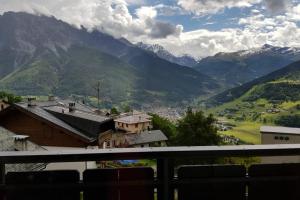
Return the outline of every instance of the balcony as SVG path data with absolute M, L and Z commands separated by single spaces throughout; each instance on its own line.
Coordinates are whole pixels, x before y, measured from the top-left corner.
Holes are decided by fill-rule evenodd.
M 236 200 L 278 200 L 300 200 L 300 164 L 258 164 L 250 166 L 236 165 L 187 165 L 175 169 L 174 160 L 179 159 L 205 159 L 209 157 L 241 157 L 274 156 L 300 156 L 300 145 L 253 145 L 251 146 L 235 146 L 185 147 L 141 148 L 136 148 L 76 151 L 68 151 L 52 152 L 48 151 L 26 152 L 0 152 L 1 186 L 0 199 L 14 200 L 19 199 L 28 199 L 33 200 L 37 199 L 90 200 L 98 199 L 109 200 L 151 200 L 155 199 L 162 200 L 198 200 L 202 199 L 209 200 L 227 199 Z M 73 170 L 57 171 L 15 172 L 5 173 L 5 165 L 19 163 L 40 163 L 117 160 L 131 160 L 134 159 L 153 159 L 157 160 L 156 173 L 149 167 L 86 170 L 81 181 L 78 172 Z

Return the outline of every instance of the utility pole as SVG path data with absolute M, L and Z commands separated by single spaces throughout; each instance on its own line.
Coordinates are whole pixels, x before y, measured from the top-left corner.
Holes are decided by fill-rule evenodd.
M 94 88 L 97 92 L 97 100 L 98 102 L 97 105 L 98 103 L 97 107 L 98 105 L 98 110 L 100 110 L 100 82 L 99 80 Z

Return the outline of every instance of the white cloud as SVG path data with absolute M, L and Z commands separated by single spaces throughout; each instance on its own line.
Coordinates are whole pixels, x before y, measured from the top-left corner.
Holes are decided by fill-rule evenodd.
M 126 2 L 126 3 L 134 5 L 145 5 L 146 4 L 146 0 L 125 0 Z
M 261 47 L 265 44 L 270 44 L 276 46 L 289 47 L 300 47 L 300 29 L 297 25 L 297 22 L 292 20 L 291 15 L 292 14 L 280 15 L 273 17 L 266 17 L 265 15 L 258 13 L 254 13 L 254 15 L 245 18 L 241 18 L 238 23 L 242 27 L 236 28 L 223 29 L 216 31 L 212 31 L 201 29 L 196 31 L 186 32 L 182 33 L 180 37 L 167 40 L 157 40 L 152 42 L 161 44 L 170 51 L 177 55 L 189 54 L 195 57 L 200 58 L 213 55 L 220 52 L 231 52 L 248 49 Z M 294 17 L 300 7 L 294 7 Z
M 260 13 L 260 11 L 256 9 L 252 9 L 251 12 L 254 13 Z
M 296 21 L 300 21 L 300 4 L 297 5 L 295 5 L 292 9 L 291 7 L 290 12 L 287 13 L 287 15 L 290 19 L 291 20 Z
M 234 8 L 251 7 L 256 4 L 263 3 L 269 11 L 273 14 L 279 14 L 284 12 L 291 6 L 292 2 L 292 0 L 177 0 L 178 4 L 179 5 L 186 10 L 197 15 L 202 15 L 213 14 L 221 11 L 225 9 L 226 8 Z M 255 10 L 253 11 L 257 11 L 259 10 Z
M 159 4 L 154 6 L 157 11 L 158 11 L 158 15 L 166 16 L 183 15 L 188 13 L 184 11 L 181 7 L 177 6 L 161 4 Z
M 149 7 L 143 6 L 145 7 L 142 7 L 136 10 L 136 15 L 141 19 L 145 19 L 150 18 L 152 19 L 156 17 L 157 16 L 157 12 L 155 8 L 153 7 Z
M 175 26 L 169 23 L 156 20 L 157 12 L 155 7 L 141 7 L 136 10 L 136 16 L 131 14 L 128 9 L 128 3 L 136 3 L 134 4 L 145 2 L 142 0 L 53 0 L 49 1 L 41 0 L 1 0 L 0 14 L 6 11 L 25 11 L 31 13 L 35 13 L 37 12 L 48 15 L 52 15 L 77 27 L 84 26 L 89 30 L 95 29 L 95 28 L 112 35 L 116 37 L 125 37 L 131 40 L 136 40 L 143 37 L 153 38 L 165 38 L 171 35 L 180 35 L 183 27 L 179 25 Z
M 186 10 L 191 12 L 197 15 L 201 15 L 212 14 L 219 12 L 226 8 L 230 8 L 237 7 L 241 8 L 244 7 L 250 7 L 254 4 L 259 3 L 262 1 L 260 0 L 177 0 L 179 5 Z
M 82 25 L 91 30 L 96 28 L 102 31 L 118 37 L 124 37 L 128 39 L 132 42 L 144 42 L 153 44 L 157 43 L 162 45 L 177 55 L 189 54 L 195 57 L 200 58 L 213 55 L 219 52 L 229 52 L 259 47 L 267 43 L 279 46 L 300 46 L 300 30 L 296 23 L 300 21 L 300 4 L 291 7 L 285 6 L 286 12 L 270 17 L 266 16 L 262 6 L 266 6 L 269 10 L 274 9 L 274 13 L 280 4 L 267 4 L 268 0 L 264 0 L 265 4 L 260 4 L 261 7 L 253 6 L 250 16 L 238 20 L 239 27 L 235 28 L 230 28 L 213 31 L 202 29 L 187 32 L 183 32 L 183 26 L 157 20 L 158 16 L 163 15 L 168 16 L 188 11 L 200 15 L 218 12 L 225 8 L 238 7 L 248 7 L 263 0 L 178 0 L 179 5 L 187 11 L 183 11 L 177 6 L 168 6 L 161 4 L 150 6 L 142 6 L 135 10 L 135 13 L 130 13 L 128 9 L 128 4 L 145 2 L 141 0 L 54 0 L 48 1 L 42 0 L 1 0 L 0 13 L 7 11 L 26 11 L 32 13 L 38 12 L 43 14 L 52 15 L 75 26 L 79 27 Z M 287 0 L 284 5 L 289 5 Z

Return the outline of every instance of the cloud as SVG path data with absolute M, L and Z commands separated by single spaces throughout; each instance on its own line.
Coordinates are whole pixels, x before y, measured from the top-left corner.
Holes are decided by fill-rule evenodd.
M 256 4 L 263 3 L 269 11 L 273 14 L 279 14 L 284 12 L 288 9 L 292 2 L 292 0 L 177 0 L 178 4 L 179 5 L 186 10 L 194 14 L 198 15 L 202 15 L 213 14 L 222 11 L 227 8 L 229 9 L 232 8 L 236 8 L 251 7 Z
M 261 0 L 177 0 L 179 6 L 192 13 L 198 15 L 202 15 L 213 14 L 221 11 L 227 8 L 240 7 L 238 8 L 246 7 L 250 7 L 254 4 L 261 2 Z
M 293 8 L 292 13 L 270 17 L 268 17 L 260 13 L 255 13 L 251 16 L 239 19 L 238 24 L 241 26 L 237 28 L 230 28 L 213 31 L 203 29 L 195 30 L 197 31 L 184 32 L 178 37 L 170 37 L 168 40 L 160 39 L 153 41 L 148 42 L 163 44 L 162 45 L 171 52 L 177 55 L 189 54 L 197 58 L 202 58 L 213 55 L 220 52 L 231 52 L 248 49 L 259 48 L 265 44 L 270 44 L 275 46 L 288 47 L 300 47 L 300 29 L 297 25 L 297 20 L 300 21 L 300 16 L 296 13 L 300 14 L 300 4 Z
M 287 11 L 288 8 L 291 4 L 291 0 L 264 0 L 265 3 L 267 8 L 271 13 L 275 14 L 279 14 L 284 12 Z
M 145 4 L 137 4 L 145 1 L 143 0 L 53 0 L 49 1 L 41 0 L 1 0 L 0 13 L 7 11 L 24 11 L 32 13 L 40 13 L 55 17 L 71 24 L 79 28 L 83 25 L 89 30 L 97 29 L 117 37 L 124 37 L 133 42 L 138 42 L 142 41 L 146 43 L 162 45 L 171 52 L 177 55 L 189 54 L 197 58 L 201 58 L 213 55 L 219 52 L 229 52 L 253 48 L 257 48 L 267 43 L 277 46 L 295 46 L 300 47 L 300 31 L 298 26 L 300 19 L 300 4 L 292 3 L 295 6 L 290 6 L 290 2 L 287 0 L 282 4 L 276 0 L 177 0 L 179 5 L 168 5 L 160 4 L 149 6 L 142 6 Z M 251 7 L 249 16 L 239 19 L 237 25 L 232 28 L 208 30 L 204 28 L 192 31 L 184 32 L 182 25 L 174 25 L 168 22 L 158 20 L 160 16 L 169 16 L 185 14 L 188 12 L 197 15 L 205 15 L 220 12 L 225 9 L 234 7 Z M 134 11 L 129 11 L 128 6 L 134 3 L 138 8 Z M 261 8 L 264 6 L 272 13 L 278 13 L 275 15 L 266 15 L 265 10 Z M 286 12 L 279 14 L 281 4 Z M 209 23 L 211 15 L 205 18 Z
M 145 5 L 147 3 L 146 0 L 125 0 L 126 2 L 127 3 L 133 5 Z
M 171 24 L 165 22 L 155 21 L 153 25 L 150 27 L 152 27 L 151 29 L 150 36 L 153 38 L 165 38 L 171 35 L 179 36 L 183 30 L 183 26 L 180 25 L 174 26 Z
M 165 16 L 184 15 L 188 13 L 184 11 L 181 7 L 172 5 L 159 4 L 154 6 L 157 11 L 158 11 L 158 15 Z
M 25 11 L 31 13 L 39 13 L 51 16 L 55 16 L 57 18 L 67 22 L 79 28 L 83 25 L 85 27 L 89 30 L 97 29 L 117 37 L 125 37 L 131 40 L 136 40 L 143 37 L 156 38 L 165 38 L 172 35 L 179 36 L 183 28 L 180 26 L 171 24 L 171 23 L 160 21 L 156 19 L 157 15 L 157 11 L 155 7 L 148 7 L 144 6 L 136 9 L 135 15 L 131 14 L 128 9 L 128 3 L 134 4 L 143 3 L 145 0 L 53 0 L 49 1 L 41 0 L 1 0 L 0 14 L 6 11 Z

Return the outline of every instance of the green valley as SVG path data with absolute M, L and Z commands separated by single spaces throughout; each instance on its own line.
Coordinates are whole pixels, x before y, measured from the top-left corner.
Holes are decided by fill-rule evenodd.
M 297 120 L 300 115 L 300 62 L 296 62 L 280 70 L 241 86 L 227 91 L 210 99 L 207 104 L 212 106 L 207 111 L 207 113 L 214 113 L 216 117 L 230 124 L 233 124 L 232 129 L 221 131 L 222 134 L 235 136 L 248 143 L 259 144 L 260 142 L 260 138 L 259 129 L 261 125 L 293 126 L 297 126 Z M 215 103 L 217 99 L 220 103 Z

